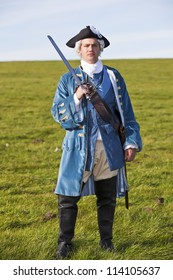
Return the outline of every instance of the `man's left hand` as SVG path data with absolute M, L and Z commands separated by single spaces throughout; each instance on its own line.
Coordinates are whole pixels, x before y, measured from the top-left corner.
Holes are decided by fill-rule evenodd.
M 125 151 L 125 161 L 130 162 L 134 160 L 136 153 L 136 149 L 134 148 L 130 148 L 126 150 Z

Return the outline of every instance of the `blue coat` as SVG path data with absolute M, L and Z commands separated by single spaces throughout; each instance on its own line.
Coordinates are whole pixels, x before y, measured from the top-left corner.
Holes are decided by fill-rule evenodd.
M 83 97 L 82 106 L 82 114 L 79 116 L 74 103 L 74 94 L 77 84 L 72 76 L 69 72 L 61 77 L 54 99 L 52 109 L 52 115 L 56 122 L 57 122 L 67 131 L 62 145 L 62 154 L 59 171 L 57 184 L 55 192 L 57 194 L 72 196 L 78 196 L 82 194 L 82 180 L 84 171 L 86 166 L 87 154 L 88 132 L 87 113 L 87 100 Z M 121 112 L 126 132 L 126 140 L 124 147 L 131 145 L 135 145 L 139 152 L 143 148 L 139 131 L 139 126 L 135 118 L 130 100 L 124 80 L 118 71 L 111 67 L 104 66 L 105 70 L 112 71 L 116 78 L 116 85 L 118 90 L 117 98 L 121 108 L 119 108 Z M 110 157 L 110 161 L 109 165 L 111 170 L 117 169 L 121 169 L 123 164 L 122 161 L 122 153 L 117 151 L 118 157 Z M 105 147 L 111 147 L 114 145 L 109 145 L 111 140 L 118 142 L 118 138 L 111 139 L 109 132 L 113 129 L 110 124 L 106 126 L 107 133 L 101 133 Z M 92 175 L 86 186 L 84 195 L 93 194 L 94 192 L 93 183 L 93 178 Z M 84 79 L 83 74 L 82 76 L 80 66 L 74 69 L 76 74 L 82 79 Z M 120 150 L 118 144 L 114 146 Z M 106 153 L 110 153 L 108 149 Z M 124 195 L 123 190 L 122 195 Z M 121 196 L 121 194 L 117 195 Z

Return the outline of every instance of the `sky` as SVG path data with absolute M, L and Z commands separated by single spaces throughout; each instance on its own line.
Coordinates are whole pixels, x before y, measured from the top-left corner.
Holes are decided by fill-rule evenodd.
M 73 49 L 66 46 L 66 42 L 78 33 L 82 29 L 89 25 L 95 26 L 110 42 L 110 46 L 104 50 L 101 56 L 102 59 L 147 58 L 173 58 L 173 0 L 72 0 L 0 0 L 0 61 L 44 60 L 60 60 L 59 56 L 49 41 L 46 35 L 51 35 L 68 60 L 80 59 Z

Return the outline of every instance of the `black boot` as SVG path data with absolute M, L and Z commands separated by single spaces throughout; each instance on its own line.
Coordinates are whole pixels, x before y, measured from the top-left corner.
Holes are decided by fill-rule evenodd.
M 103 180 L 97 181 L 95 183 L 95 191 L 97 198 L 97 206 L 98 224 L 100 236 L 100 245 L 101 247 L 110 251 L 114 250 L 114 246 L 112 242 L 112 232 L 114 216 L 115 209 L 116 203 L 116 177 L 117 179 L 116 175 L 115 177 Z
M 77 204 L 78 200 L 79 202 L 80 196 L 76 197 L 69 196 L 59 195 L 58 200 L 58 210 L 59 224 L 59 228 L 58 245 L 57 258 L 64 258 L 68 256 L 72 250 L 72 245 L 71 241 L 74 236 L 74 232 L 77 215 L 78 209 Z

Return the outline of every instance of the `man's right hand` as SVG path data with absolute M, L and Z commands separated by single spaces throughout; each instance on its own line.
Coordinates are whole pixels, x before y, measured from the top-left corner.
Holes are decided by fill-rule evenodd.
M 75 93 L 78 99 L 80 100 L 89 92 L 89 88 L 87 84 L 82 84 L 84 85 L 80 86 L 77 88 Z

